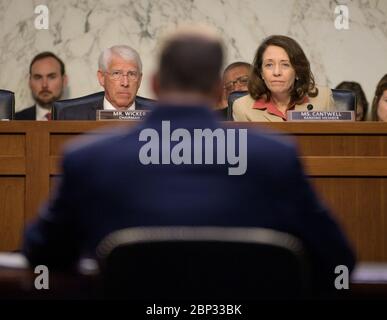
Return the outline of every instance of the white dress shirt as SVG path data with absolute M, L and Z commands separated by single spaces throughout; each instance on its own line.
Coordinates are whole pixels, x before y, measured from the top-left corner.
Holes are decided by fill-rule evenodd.
M 105 96 L 104 98 L 103 105 L 103 109 L 106 110 L 116 110 L 118 109 L 114 107 L 106 98 Z M 128 106 L 130 107 L 126 110 L 135 110 L 135 104 L 134 101 L 131 106 Z
M 52 110 L 48 109 L 42 107 L 38 104 L 36 102 L 36 120 L 45 121 L 47 121 L 46 114 L 50 113 L 51 111 Z

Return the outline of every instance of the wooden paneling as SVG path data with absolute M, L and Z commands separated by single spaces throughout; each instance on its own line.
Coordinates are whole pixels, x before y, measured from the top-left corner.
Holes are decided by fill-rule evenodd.
M 20 177 L 0 177 L 0 251 L 7 250 L 15 250 L 19 247 L 24 226 L 24 203 L 25 187 L 24 178 Z
M 387 157 L 336 157 L 330 156 L 326 157 L 320 156 L 322 157 L 301 157 L 307 173 L 311 176 L 337 176 L 335 177 L 344 176 L 382 176 L 387 177 Z
M 26 151 L 25 144 L 25 134 L 21 133 L 17 134 L 17 133 L 4 134 L 0 133 L 0 174 L 15 175 L 25 175 L 25 155 Z
M 387 156 L 387 141 L 386 137 L 375 136 L 371 135 L 367 136 L 351 135 L 310 135 L 308 136 L 298 135 L 298 143 L 302 155 L 315 156 Z
M 49 171 L 50 167 L 49 156 L 49 134 L 43 130 L 33 130 L 36 128 L 32 128 L 27 134 L 27 152 L 26 161 L 27 165 L 26 176 L 26 188 L 27 190 L 25 199 L 26 215 L 27 222 L 31 219 L 36 216 L 36 212 L 46 198 L 49 192 Z
M 25 135 L 23 134 L 1 134 L 0 132 L 0 155 L 3 156 L 24 156 L 25 154 Z
M 341 179 L 321 177 L 312 179 L 314 186 L 327 206 L 331 209 L 333 214 L 339 221 L 352 242 L 357 251 L 359 259 L 363 261 L 386 261 L 387 245 L 387 210 L 385 200 L 387 189 L 387 179 L 377 177 L 375 178 L 354 178 L 349 177 Z
M 25 157 L 9 156 L 0 156 L 0 176 L 1 174 L 8 175 L 23 175 L 26 173 L 25 162 Z
M 80 134 L 72 134 L 69 133 L 65 134 L 51 134 L 50 139 L 50 156 L 58 156 L 62 153 L 62 149 L 64 145 L 70 141 L 78 136 Z
M 335 217 L 340 221 L 355 247 L 361 261 L 387 261 L 387 206 L 386 202 L 387 188 L 387 123 L 366 122 L 354 123 L 234 123 L 226 123 L 235 128 L 252 128 L 295 141 L 299 145 L 300 156 L 307 173 L 321 196 L 331 209 Z M 131 122 L 53 121 L 48 122 L 30 121 L 9 121 L 0 123 L 0 250 L 14 250 L 20 241 L 22 227 L 25 222 L 36 216 L 38 209 L 52 191 L 59 178 L 60 170 L 59 166 L 63 145 L 81 133 L 107 126 L 131 126 L 136 124 Z

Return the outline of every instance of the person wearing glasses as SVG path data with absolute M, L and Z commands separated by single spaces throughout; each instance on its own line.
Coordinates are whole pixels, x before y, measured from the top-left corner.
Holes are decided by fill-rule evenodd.
M 232 92 L 237 91 L 248 91 L 248 86 L 247 88 L 248 83 L 249 75 L 251 67 L 251 64 L 244 62 L 234 62 L 226 67 L 223 74 L 224 88 L 227 98 Z
M 135 49 L 125 45 L 115 45 L 102 51 L 99 57 L 97 75 L 99 83 L 104 89 L 105 93 L 97 103 L 91 103 L 87 102 L 83 105 L 79 106 L 69 107 L 62 110 L 62 117 L 66 120 L 96 120 L 96 116 L 97 110 L 115 110 L 119 111 L 132 110 L 143 110 L 149 107 L 142 104 L 137 97 L 137 93 L 141 84 L 142 76 L 142 63 L 139 55 Z
M 244 62 L 239 61 L 230 64 L 224 69 L 223 74 L 223 91 L 221 100 L 218 104 L 217 111 L 221 118 L 227 119 L 228 98 L 231 93 L 235 91 L 247 91 L 248 89 L 247 87 L 251 64 Z
M 332 92 L 328 87 L 317 87 L 307 58 L 300 45 L 294 40 L 286 36 L 278 35 L 274 35 L 265 39 L 259 47 L 254 58 L 253 67 L 248 84 L 248 88 L 249 94 L 236 100 L 233 105 L 233 117 L 235 121 L 260 121 L 264 122 L 273 121 L 279 122 L 287 120 L 287 110 L 306 111 L 330 111 L 334 109 L 334 104 Z

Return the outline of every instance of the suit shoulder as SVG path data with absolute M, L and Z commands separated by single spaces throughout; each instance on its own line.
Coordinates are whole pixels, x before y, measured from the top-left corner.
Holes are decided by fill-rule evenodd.
M 332 95 L 332 91 L 329 87 L 325 86 L 316 86 L 316 87 L 318 90 L 318 96 L 327 96 Z
M 78 102 L 74 104 L 70 104 L 65 107 L 64 107 L 62 111 L 66 112 L 67 111 L 80 111 L 89 110 L 90 108 L 94 108 L 103 107 L 103 97 L 102 99 L 97 101 L 91 102 L 87 101 L 83 102 Z
M 246 95 L 244 96 L 239 98 L 234 101 L 232 109 L 233 113 L 234 120 L 237 121 L 246 121 L 246 114 L 252 107 L 255 101 L 250 95 Z
M 324 86 L 315 86 L 318 90 L 318 95 L 315 97 L 310 97 L 310 101 L 311 103 L 316 105 L 319 109 L 320 110 L 324 110 L 328 111 L 331 110 L 334 105 L 333 94 L 332 90 L 328 87 Z
M 36 113 L 35 109 L 36 107 L 34 105 L 29 107 L 15 113 L 15 120 L 35 120 L 36 118 Z
M 255 101 L 250 95 L 246 95 L 244 96 L 239 98 L 235 100 L 233 104 L 233 108 L 239 109 L 241 108 L 248 107 L 252 106 Z

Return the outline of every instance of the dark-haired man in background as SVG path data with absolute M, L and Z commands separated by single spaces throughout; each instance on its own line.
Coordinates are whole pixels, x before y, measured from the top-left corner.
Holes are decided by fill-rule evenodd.
M 53 102 L 59 100 L 62 96 L 64 88 L 67 86 L 68 79 L 65 73 L 65 66 L 62 60 L 52 52 L 42 52 L 34 57 L 30 64 L 29 73 L 29 86 L 35 103 L 34 105 L 16 113 L 14 118 L 17 120 L 51 120 L 51 110 Z
M 218 114 L 222 119 L 226 120 L 228 116 L 228 100 L 229 96 L 232 92 L 239 91 L 248 91 L 248 82 L 251 66 L 252 65 L 246 62 L 238 61 L 230 64 L 224 69 L 223 74 L 223 92 L 222 97 L 216 108 Z

